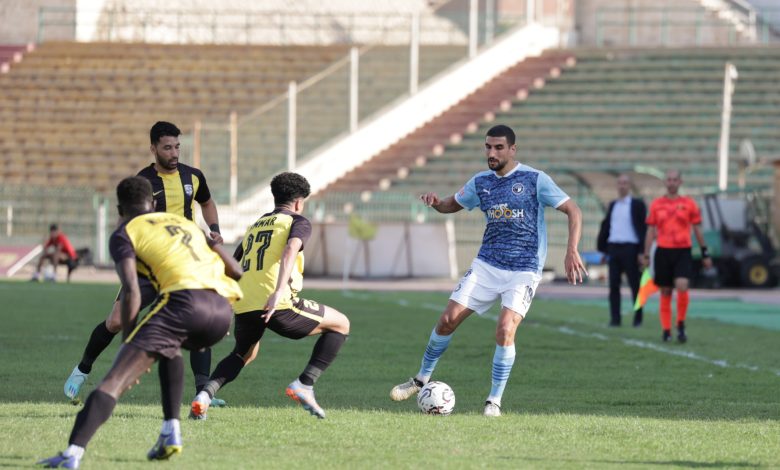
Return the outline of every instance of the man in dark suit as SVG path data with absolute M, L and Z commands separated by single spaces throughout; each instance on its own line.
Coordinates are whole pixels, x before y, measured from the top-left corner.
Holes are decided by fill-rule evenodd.
M 646 231 L 646 221 L 647 207 L 642 199 L 631 197 L 631 178 L 626 174 L 620 174 L 617 179 L 618 198 L 610 202 L 605 218 L 602 222 L 597 241 L 599 251 L 608 254 L 609 278 L 610 326 L 616 327 L 621 325 L 621 297 L 620 290 L 622 274 L 626 274 L 632 293 L 632 298 L 635 303 L 639 287 L 641 259 Z M 633 326 L 640 326 L 642 322 L 642 309 L 636 311 L 633 322 Z

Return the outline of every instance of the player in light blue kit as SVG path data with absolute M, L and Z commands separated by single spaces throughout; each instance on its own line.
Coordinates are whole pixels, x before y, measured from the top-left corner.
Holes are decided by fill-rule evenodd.
M 447 348 L 455 330 L 473 312 L 481 314 L 488 310 L 497 299 L 501 299 L 501 310 L 496 329 L 496 347 L 492 365 L 492 386 L 484 407 L 484 416 L 500 416 L 501 399 L 515 359 L 514 339 L 516 330 L 529 308 L 541 277 L 547 250 L 547 238 L 543 207 L 550 206 L 568 215 L 569 234 L 564 263 L 566 275 L 570 284 L 582 283 L 586 271 L 577 249 L 581 234 L 582 216 L 579 207 L 552 180 L 547 174 L 516 161 L 515 133 L 505 125 L 496 125 L 487 132 L 485 150 L 489 171 L 479 172 L 455 195 L 440 199 L 434 192 L 421 195 L 422 202 L 441 213 L 455 213 L 465 208 L 471 210 L 477 207 L 486 214 L 486 228 L 478 255 L 453 292 L 429 339 L 419 372 L 407 382 L 395 386 L 391 391 L 391 399 L 398 401 L 415 396 L 430 379 L 438 360 Z

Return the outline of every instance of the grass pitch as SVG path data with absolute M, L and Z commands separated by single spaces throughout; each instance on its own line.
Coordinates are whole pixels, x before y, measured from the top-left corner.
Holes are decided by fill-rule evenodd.
M 136 468 L 155 465 L 170 468 L 354 468 L 422 467 L 445 468 L 780 468 L 780 331 L 725 323 L 706 318 L 707 302 L 693 298 L 687 345 L 661 343 L 657 317 L 650 314 L 642 328 L 606 329 L 606 304 L 536 300 L 517 335 L 518 356 L 503 401 L 503 418 L 487 419 L 480 415 L 490 384 L 490 368 L 494 347 L 494 310 L 482 318 L 473 315 L 458 331 L 433 376 L 453 387 L 457 401 L 454 415 L 443 418 L 420 415 L 414 402 L 390 402 L 389 389 L 415 373 L 431 329 L 448 295 L 440 293 L 370 292 L 341 293 L 306 290 L 305 296 L 336 307 L 351 318 L 352 332 L 338 359 L 316 385 L 318 400 L 328 413 L 328 420 L 315 420 L 284 395 L 284 387 L 300 373 L 308 359 L 315 339 L 291 341 L 267 332 L 258 360 L 218 394 L 230 407 L 210 410 L 207 422 L 183 421 L 184 454 L 166 463 L 145 463 L 145 455 L 159 432 L 161 417 L 156 373 L 147 376 L 121 399 L 113 415 L 89 445 L 82 468 Z M 0 467 L 26 467 L 65 448 L 78 406 L 71 405 L 62 393 L 63 382 L 78 361 L 90 331 L 109 312 L 117 287 L 104 285 L 1 282 L 0 289 L 2 327 L 0 339 Z M 118 347 L 117 339 L 95 366 L 81 397 L 86 397 L 107 370 Z M 233 348 L 230 335 L 214 349 L 213 365 Z M 195 389 L 187 369 L 183 416 Z M 735 306 L 750 315 L 750 304 Z

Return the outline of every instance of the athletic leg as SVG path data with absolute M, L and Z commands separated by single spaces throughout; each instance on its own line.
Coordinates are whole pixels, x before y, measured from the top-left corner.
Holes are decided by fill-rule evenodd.
M 259 348 L 259 342 L 263 335 L 266 327 L 264 319 L 260 315 L 264 312 L 256 311 L 235 315 L 234 335 L 235 343 L 233 351 L 218 363 L 208 380 L 197 394 L 191 405 L 191 417 L 199 418 L 205 416 L 214 396 L 222 387 L 236 379 L 244 367 L 256 358 Z
M 206 348 L 201 350 L 194 350 L 190 351 L 190 365 L 195 380 L 196 394 L 202 390 L 206 383 L 208 383 L 211 370 L 211 348 Z
M 101 425 L 110 417 L 119 397 L 134 384 L 138 383 L 138 378 L 152 366 L 156 359 L 153 355 L 132 345 L 125 344 L 120 350 L 111 368 L 99 386 L 90 394 L 83 409 L 78 414 L 69 441 L 69 446 L 64 455 L 74 452 L 83 454 L 83 450 Z
M 161 389 L 161 399 L 164 418 L 160 435 L 154 446 L 147 454 L 148 460 L 164 460 L 182 451 L 182 443 L 180 427 L 180 412 L 184 381 L 183 376 L 184 364 L 180 354 L 171 359 L 161 358 L 158 370 Z
M 687 314 L 687 310 L 689 305 L 689 291 L 688 293 L 689 282 L 688 278 L 675 278 L 675 288 L 677 291 L 677 319 L 676 324 L 678 332 L 678 341 L 682 343 L 687 342 L 687 336 L 685 332 L 685 322 Z
M 301 383 L 308 386 L 313 386 L 321 374 L 333 361 L 346 340 L 350 330 L 350 323 L 347 317 L 342 313 L 328 306 L 324 306 L 324 311 L 323 320 L 316 328 L 309 333 L 309 336 L 320 334 L 321 336 L 315 344 L 311 357 L 306 367 L 303 372 L 299 377 Z
M 74 368 L 66 382 L 64 388 L 64 393 L 68 398 L 73 399 L 77 396 L 91 371 L 94 363 L 102 352 L 108 347 L 121 328 L 120 313 L 120 306 L 119 302 L 115 302 L 109 315 L 106 320 L 99 323 L 93 330 L 83 353 L 80 363 Z
M 424 384 L 428 382 L 434 370 L 439 359 L 446 350 L 456 328 L 474 311 L 450 299 L 431 334 L 422 359 L 420 368 L 415 377 L 404 383 L 395 386 L 391 391 L 391 399 L 398 401 L 405 400 L 416 394 Z

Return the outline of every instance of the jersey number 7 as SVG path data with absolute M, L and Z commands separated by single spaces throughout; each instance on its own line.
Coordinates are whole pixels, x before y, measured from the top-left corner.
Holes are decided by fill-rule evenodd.
M 195 261 L 200 261 L 199 257 L 196 254 L 191 244 L 192 240 L 192 233 L 178 225 L 166 225 L 165 227 L 168 232 L 172 237 L 178 234 L 182 234 L 181 242 L 190 252 L 191 255 Z

